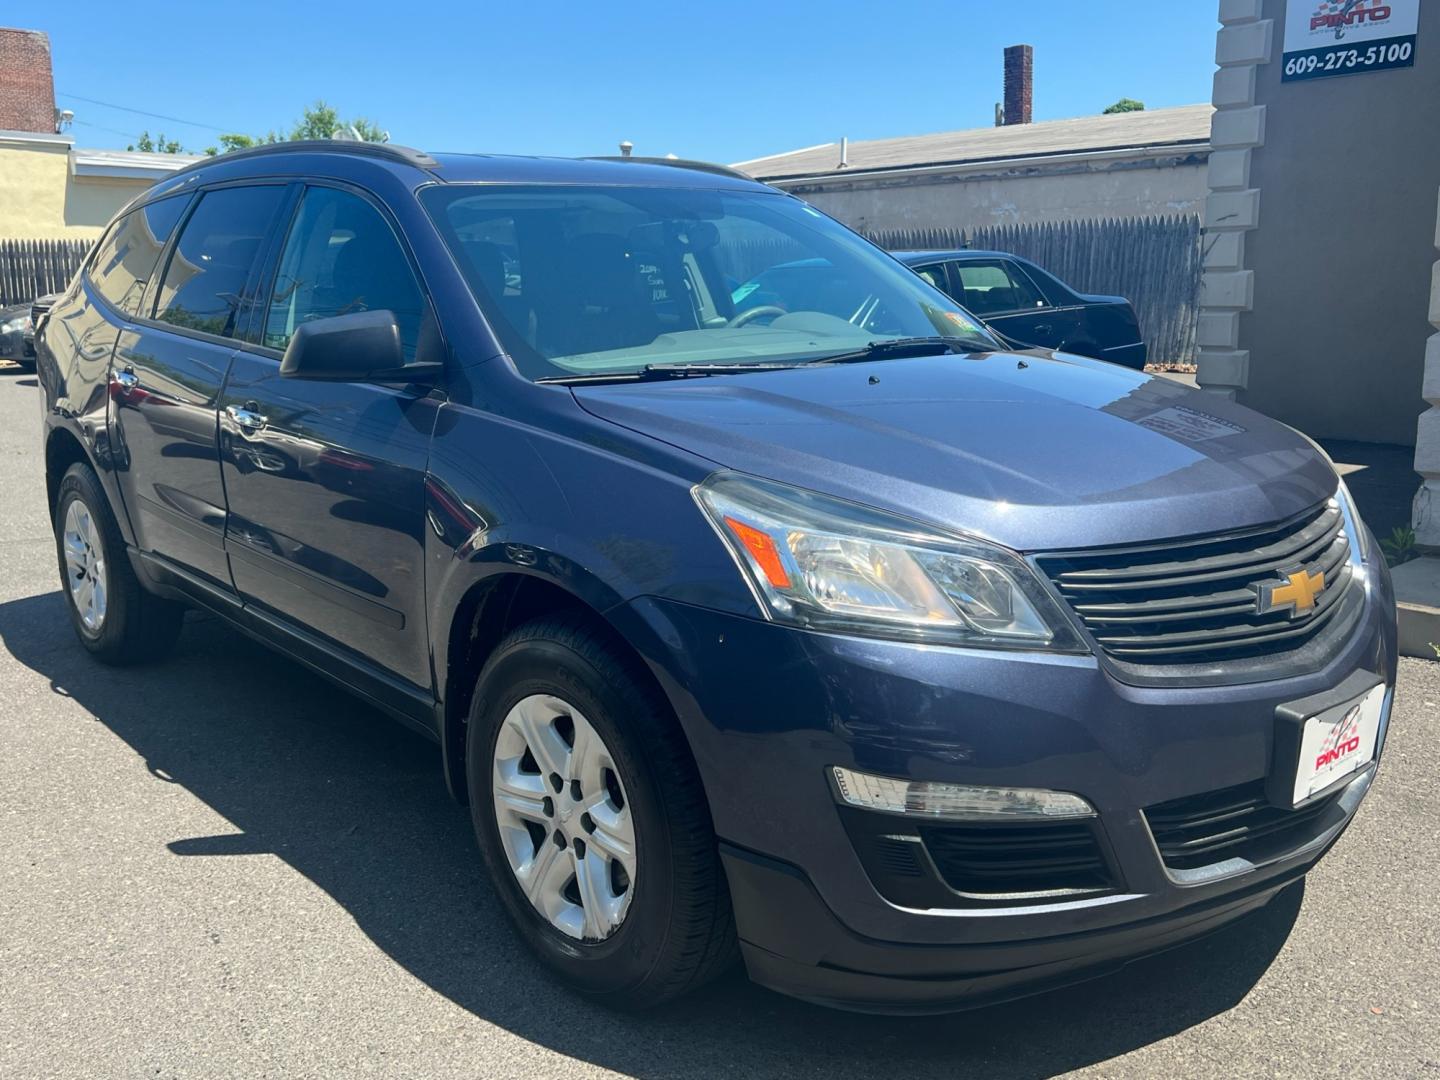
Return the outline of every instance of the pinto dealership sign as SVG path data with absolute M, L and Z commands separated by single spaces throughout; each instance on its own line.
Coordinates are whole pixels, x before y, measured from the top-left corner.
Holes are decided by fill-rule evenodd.
M 1285 22 L 1282 81 L 1305 80 L 1414 66 L 1420 0 L 1288 0 Z

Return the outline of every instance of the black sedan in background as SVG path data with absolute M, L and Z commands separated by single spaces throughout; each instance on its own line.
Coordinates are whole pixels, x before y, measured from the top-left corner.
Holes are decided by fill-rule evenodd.
M 1145 366 L 1147 352 L 1132 305 L 1124 297 L 1080 294 L 1031 262 L 1008 253 L 973 250 L 903 252 L 892 253 L 998 333 L 1016 343 L 1054 349 L 1118 363 L 1139 370 Z
M 0 308 L 0 359 L 16 361 L 25 370 L 33 369 L 34 363 L 33 338 L 31 334 L 30 304 L 22 304 Z

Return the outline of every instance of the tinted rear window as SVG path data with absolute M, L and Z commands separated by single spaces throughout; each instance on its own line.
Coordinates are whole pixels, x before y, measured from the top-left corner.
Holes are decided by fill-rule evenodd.
M 160 253 L 190 200 L 189 195 L 160 200 L 131 212 L 116 222 L 97 251 L 89 272 L 91 282 L 108 302 L 130 315 L 138 313 L 144 290 L 156 266 Z
M 998 260 L 993 262 L 960 262 L 955 264 L 962 292 L 961 300 L 969 311 L 982 316 L 1034 309 L 1045 306 L 1045 299 L 1016 265 L 1005 260 Z
M 198 206 L 185 224 L 170 259 L 159 294 L 154 316 L 165 322 L 222 336 L 234 336 L 244 301 L 247 280 L 286 189 L 279 185 L 225 188 L 204 193 Z

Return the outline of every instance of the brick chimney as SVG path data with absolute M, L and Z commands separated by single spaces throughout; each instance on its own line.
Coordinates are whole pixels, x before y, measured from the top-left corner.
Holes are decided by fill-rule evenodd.
M 1033 77 L 1033 51 L 1031 45 L 1018 45 L 1004 48 L 1004 94 L 1003 121 L 1005 125 L 1032 123 Z
M 45 32 L 0 27 L 0 130 L 45 133 L 54 133 L 56 129 L 55 102 L 49 39 Z

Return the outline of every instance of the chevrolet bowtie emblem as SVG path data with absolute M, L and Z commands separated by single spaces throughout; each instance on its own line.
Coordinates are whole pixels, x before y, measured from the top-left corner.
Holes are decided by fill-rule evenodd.
M 1318 598 L 1327 586 L 1323 572 L 1298 569 L 1281 571 L 1278 579 L 1260 582 L 1255 585 L 1258 592 L 1257 607 L 1260 615 L 1289 609 L 1292 618 L 1313 611 Z

